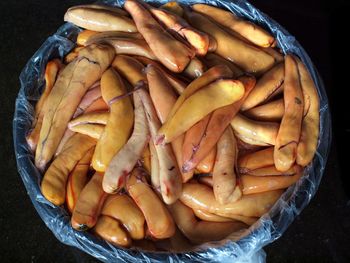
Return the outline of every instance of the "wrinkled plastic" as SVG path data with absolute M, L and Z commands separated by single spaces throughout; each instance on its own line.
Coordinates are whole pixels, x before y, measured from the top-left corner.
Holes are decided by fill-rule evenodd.
M 278 47 L 285 53 L 292 53 L 298 55 L 307 66 L 317 86 L 320 99 L 320 133 L 317 152 L 312 162 L 305 170 L 305 175 L 294 185 L 287 190 L 269 212 L 251 227 L 237 238 L 206 244 L 189 253 L 155 253 L 119 248 L 115 247 L 87 232 L 80 232 L 73 230 L 70 224 L 70 217 L 64 208 L 55 206 L 48 202 L 40 192 L 40 183 L 42 176 L 33 164 L 33 156 L 24 137 L 30 129 L 34 114 L 34 106 L 39 97 L 44 85 L 44 71 L 46 63 L 53 58 L 62 57 L 72 49 L 79 29 L 71 24 L 64 24 L 53 36 L 49 37 L 29 61 L 21 73 L 20 78 L 21 87 L 16 102 L 16 107 L 13 126 L 14 141 L 18 170 L 31 200 L 37 211 L 47 226 L 61 242 L 78 248 L 103 261 L 150 262 L 178 261 L 183 262 L 196 261 L 217 262 L 240 261 L 247 262 L 253 259 L 256 262 L 263 262 L 266 256 L 261 248 L 279 238 L 296 217 L 310 201 L 318 187 L 324 171 L 331 139 L 331 121 L 327 98 L 323 84 L 309 57 L 294 37 L 273 20 L 247 2 L 242 0 L 235 1 L 221 0 L 214 1 L 180 0 L 179 2 L 185 4 L 204 3 L 229 9 L 236 14 L 261 25 L 270 31 L 278 39 Z M 111 5 L 121 6 L 123 1 L 106 0 L 101 2 Z M 162 4 L 168 1 L 148 1 L 157 4 Z

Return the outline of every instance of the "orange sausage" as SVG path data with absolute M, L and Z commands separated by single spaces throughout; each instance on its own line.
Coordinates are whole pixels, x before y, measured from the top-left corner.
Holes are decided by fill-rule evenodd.
M 161 123 L 164 123 L 168 115 L 176 101 L 177 96 L 171 85 L 167 80 L 162 73 L 155 65 L 149 64 L 145 70 L 149 86 L 149 90 L 152 101 L 158 117 Z M 182 134 L 171 143 L 179 168 L 182 166 L 182 148 L 184 137 Z M 181 173 L 183 181 L 193 176 L 193 172 L 185 173 Z
M 233 220 L 236 220 L 244 223 L 249 226 L 255 223 L 258 219 L 259 218 L 253 217 L 248 217 L 237 215 L 231 215 L 231 218 L 220 216 L 201 210 L 196 209 L 194 210 L 193 210 L 195 215 L 200 219 L 205 221 L 218 222 L 229 222 Z
M 259 217 L 268 212 L 284 191 L 280 190 L 271 191 L 255 194 L 245 195 L 239 200 L 233 203 L 222 205 L 216 201 L 212 189 L 202 184 L 194 183 L 187 183 L 183 185 L 183 190 L 182 194 L 180 198 L 181 202 L 193 209 L 199 209 L 222 216 L 226 217 L 230 217 L 233 215 L 240 215 L 250 217 Z
M 106 200 L 102 209 L 101 214 L 107 216 L 111 217 L 119 221 L 126 229 L 130 235 L 132 239 L 143 239 L 145 235 L 144 227 L 145 219 L 141 211 L 130 197 L 125 194 L 116 194 L 112 195 L 109 195 Z
M 144 216 L 149 230 L 153 237 L 160 239 L 169 238 L 174 234 L 175 230 L 175 225 L 172 218 L 164 204 L 148 185 L 148 184 L 143 181 L 143 177 L 142 172 L 138 169 L 135 168 L 127 182 L 127 190 L 129 194 L 133 199 L 137 205 L 141 210 Z
M 118 221 L 108 216 L 101 216 L 98 220 L 93 230 L 93 232 L 105 240 L 116 246 L 129 247 L 131 244 L 131 239 Z
M 201 173 L 211 173 L 213 170 L 216 157 L 217 153 L 217 151 L 216 147 L 213 147 L 212 149 L 206 157 L 200 161 L 196 167 L 196 170 L 200 172 Z
M 192 242 L 198 244 L 210 241 L 218 241 L 223 239 L 229 235 L 233 232 L 246 228 L 246 225 L 240 222 L 235 221 L 227 222 L 218 222 L 198 221 L 195 216 L 191 208 L 188 207 L 179 201 L 178 201 L 169 207 L 175 221 L 178 227 L 187 238 Z
M 274 161 L 273 156 L 274 149 L 273 147 L 269 147 L 267 148 L 262 150 L 247 154 L 243 156 L 238 159 L 238 166 L 240 173 L 245 173 L 251 170 L 267 166 L 274 165 Z
M 96 140 L 84 135 L 79 134 L 75 134 L 68 140 L 64 147 L 62 151 L 54 160 L 49 167 L 44 176 L 41 183 L 41 189 L 42 193 L 47 200 L 54 204 L 58 206 L 64 204 L 66 196 L 66 185 L 69 173 L 71 172 L 76 165 L 84 156 L 89 150 L 95 146 Z
M 215 199 L 221 204 L 225 204 L 234 202 L 241 198 L 242 194 L 240 187 L 237 182 L 237 176 L 235 170 L 235 165 L 237 161 L 237 155 L 238 153 L 236 140 L 233 133 L 231 127 L 228 127 L 223 134 L 219 140 L 217 146 L 217 154 L 214 167 L 212 176 L 213 180 L 213 188 Z
M 287 55 L 285 58 L 285 71 L 284 94 L 285 112 L 283 116 L 279 130 L 276 138 L 276 142 L 274 150 L 274 160 L 276 168 L 281 171 L 286 171 L 294 164 L 297 154 L 297 147 L 300 139 L 302 120 L 304 107 L 303 104 L 303 98 L 297 64 L 292 55 Z
M 266 176 L 262 177 L 249 175 L 243 175 L 241 178 L 241 182 L 243 186 L 243 195 L 247 195 L 265 192 L 280 189 L 285 189 L 299 180 L 303 173 L 300 170 L 297 174 L 290 176 L 283 176 L 285 175 L 277 176 Z
M 27 137 L 27 141 L 32 151 L 35 151 L 36 147 L 38 141 L 43 120 L 45 112 L 43 109 L 43 107 L 53 87 L 60 69 L 62 68 L 62 63 L 57 59 L 48 62 L 46 66 L 45 73 L 45 85 L 44 90 L 42 94 L 35 107 L 35 116 L 33 122 L 33 129 Z
M 103 174 L 98 172 L 97 171 L 82 191 L 79 197 L 75 207 L 72 214 L 71 220 L 71 224 L 73 228 L 77 230 L 84 231 L 95 226 L 96 223 L 107 195 L 102 188 L 102 184 Z
M 70 174 L 68 180 L 67 185 L 66 202 L 68 210 L 69 210 L 71 214 L 73 210 L 81 192 L 88 180 L 88 171 L 90 166 L 90 162 L 93 154 L 94 148 L 91 148 L 85 155 L 78 163 Z

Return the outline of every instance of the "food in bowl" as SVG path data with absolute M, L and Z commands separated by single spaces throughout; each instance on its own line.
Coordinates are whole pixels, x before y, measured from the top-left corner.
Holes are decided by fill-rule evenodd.
M 66 13 L 65 20 L 82 28 L 77 39 L 77 46 L 62 60 L 55 59 L 48 62 L 45 73 L 46 87 L 36 106 L 36 113 L 32 131 L 27 136 L 28 144 L 35 154 L 35 166 L 44 173 L 40 188 L 44 197 L 54 205 L 65 206 L 71 215 L 72 227 L 80 231 L 91 231 L 114 245 L 126 247 L 146 247 L 174 250 L 199 244 L 223 239 L 232 233 L 249 227 L 272 207 L 286 188 L 295 183 L 303 174 L 303 168 L 311 162 L 315 153 L 319 135 L 319 100 L 315 84 L 303 63 L 293 54 L 282 55 L 276 47 L 276 40 L 266 30 L 227 11 L 203 4 L 196 4 L 190 7 L 171 2 L 158 8 L 135 0 L 126 0 L 124 9 L 99 5 L 72 6 Z

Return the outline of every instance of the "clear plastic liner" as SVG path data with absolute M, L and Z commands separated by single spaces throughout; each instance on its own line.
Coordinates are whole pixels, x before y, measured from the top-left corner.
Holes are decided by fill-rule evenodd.
M 21 87 L 17 98 L 13 126 L 14 141 L 18 170 L 33 204 L 40 216 L 47 226 L 61 242 L 78 248 L 102 261 L 147 262 L 190 262 L 194 261 L 217 262 L 250 262 L 253 258 L 255 262 L 264 262 L 266 256 L 262 248 L 280 237 L 294 219 L 310 201 L 318 187 L 324 171 L 331 142 L 331 122 L 327 96 L 321 79 L 307 54 L 294 37 L 273 20 L 247 2 L 242 0 L 233 1 L 223 0 L 212 1 L 180 0 L 179 2 L 185 5 L 197 3 L 204 3 L 228 9 L 238 15 L 254 22 L 269 30 L 277 39 L 279 48 L 285 53 L 293 53 L 300 57 L 310 72 L 317 86 L 320 99 L 320 132 L 317 152 L 312 162 L 305 170 L 305 175 L 294 185 L 287 190 L 269 212 L 263 216 L 252 226 L 237 237 L 202 245 L 187 253 L 146 252 L 116 247 L 87 232 L 79 232 L 73 229 L 70 224 L 70 217 L 63 207 L 54 206 L 43 197 L 40 190 L 40 183 L 42 176 L 33 163 L 34 158 L 27 144 L 25 137 L 31 127 L 34 114 L 34 106 L 39 97 L 44 85 L 44 76 L 45 66 L 49 60 L 58 57 L 62 58 L 66 54 L 75 46 L 74 42 L 80 29 L 67 23 L 60 27 L 56 33 L 48 38 L 28 62 L 20 76 Z M 116 6 L 122 6 L 123 1 L 104 0 L 99 2 Z M 148 1 L 157 5 L 168 2 L 164 1 Z

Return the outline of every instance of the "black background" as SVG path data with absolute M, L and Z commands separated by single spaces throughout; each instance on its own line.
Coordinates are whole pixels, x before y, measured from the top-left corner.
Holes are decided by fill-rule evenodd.
M 348 181 L 349 135 L 350 131 L 349 110 L 349 64 L 349 21 L 350 3 L 345 0 L 336 0 L 324 2 L 311 0 L 307 1 L 287 0 L 282 1 L 274 0 L 251 0 L 251 3 L 273 18 L 295 36 L 308 53 L 324 80 L 330 102 L 333 121 L 333 141 L 327 168 L 319 189 L 311 203 L 293 223 L 280 239 L 265 248 L 268 262 L 350 262 L 350 187 Z M 63 22 L 63 14 L 69 6 L 93 1 L 79 1 L 41 0 L 33 1 L 18 0 L 0 2 L 0 114 L 0 158 L 1 162 L 0 191 L 1 204 L 0 211 L 0 262 L 96 262 L 93 258 L 75 249 L 59 243 L 38 216 L 27 195 L 16 168 L 12 137 L 12 123 L 15 99 L 19 88 L 18 76 L 25 64 L 47 37 L 52 34 Z

